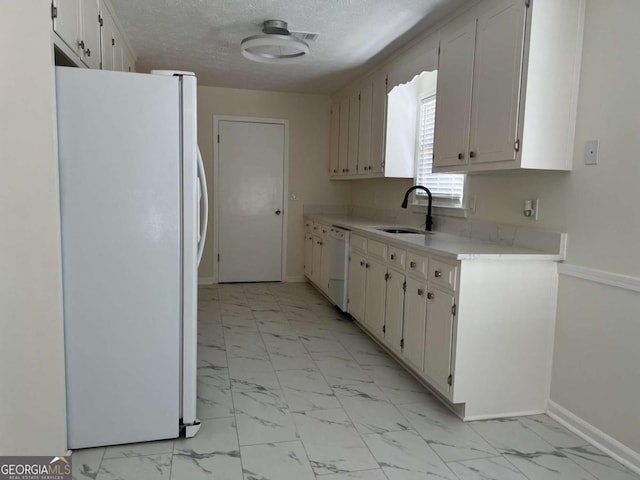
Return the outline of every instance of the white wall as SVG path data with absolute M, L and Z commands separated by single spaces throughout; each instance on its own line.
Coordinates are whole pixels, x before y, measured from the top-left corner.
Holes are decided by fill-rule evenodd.
M 0 4 L 0 61 L 3 71 L 0 80 L 0 455 L 57 455 L 66 451 L 66 430 L 61 272 L 58 179 L 50 8 L 50 0 L 3 0 Z
M 467 194 L 477 196 L 477 214 L 471 218 L 568 232 L 568 263 L 640 278 L 640 209 L 638 205 L 638 188 L 640 184 L 640 93 L 640 66 L 636 60 L 640 36 L 636 21 L 640 16 L 640 3 L 635 0 L 587 0 L 583 59 L 573 171 L 569 173 L 551 172 L 517 172 L 468 176 Z M 560 286 L 551 398 L 555 402 L 634 450 L 640 453 L 640 408 L 640 362 L 638 342 L 640 338 L 640 293 L 564 276 L 560 277 Z M 409 180 L 352 181 L 352 204 L 390 209 L 400 203 L 404 190 L 412 184 Z M 585 142 L 590 139 L 600 139 L 600 165 L 586 167 L 583 162 Z M 540 198 L 539 220 L 534 222 L 522 216 L 522 201 L 526 198 Z
M 350 182 L 330 182 L 328 175 L 330 100 L 328 96 L 232 89 L 213 87 L 198 87 L 198 136 L 208 178 L 212 178 L 213 158 L 213 115 L 229 115 L 289 119 L 289 192 L 296 192 L 300 195 L 297 201 L 284 201 L 288 212 L 287 263 L 287 278 L 303 277 L 303 250 L 304 246 L 303 204 L 344 205 L 350 201 Z M 206 247 L 199 273 L 201 279 L 212 278 L 214 261 L 213 250 L 213 227 L 210 221 Z M 214 196 L 210 187 L 210 200 Z

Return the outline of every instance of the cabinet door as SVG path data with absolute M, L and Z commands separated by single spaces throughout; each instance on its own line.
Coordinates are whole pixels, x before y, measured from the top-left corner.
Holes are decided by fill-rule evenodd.
M 348 133 L 349 137 L 348 144 L 348 151 L 347 168 L 346 173 L 349 175 L 357 175 L 358 164 L 359 118 L 359 93 L 357 92 L 351 95 L 349 99 L 349 122 Z
M 441 40 L 437 88 L 434 148 L 434 167 L 465 165 L 467 161 L 472 95 L 473 65 L 475 40 L 476 21 L 474 20 L 459 28 L 444 32 Z
M 89 68 L 95 69 L 99 69 L 101 61 L 100 54 L 100 38 L 99 9 L 97 0 L 82 0 L 82 38 L 84 42 L 84 49 L 82 58 Z
M 469 160 L 471 164 L 504 161 L 514 161 L 516 156 L 515 142 L 518 135 L 518 118 L 522 68 L 526 7 L 522 0 L 501 0 L 490 10 L 478 18 L 475 58 L 470 138 L 469 147 Z
M 357 172 L 360 175 L 365 175 L 369 173 L 371 162 L 371 144 L 372 110 L 372 90 L 373 88 L 371 83 L 366 83 L 361 90 L 360 94 L 359 115 L 358 153 Z
M 321 262 L 319 280 L 319 285 L 322 291 L 328 294 L 329 288 L 329 272 L 330 264 L 329 249 L 329 245 L 327 240 L 322 240 L 321 245 Z
M 339 172 L 339 148 L 340 126 L 340 104 L 337 103 L 331 106 L 330 121 L 330 149 L 329 172 L 330 176 L 337 176 Z
M 113 43 L 113 65 L 115 71 L 124 71 L 124 42 L 122 37 L 120 33 L 117 29 L 114 29 Z
M 103 25 L 101 29 L 101 48 L 102 70 L 114 70 L 113 39 L 114 37 L 115 25 L 110 13 L 106 9 L 102 9 L 101 14 L 103 21 Z
M 385 342 L 389 348 L 397 352 L 401 352 L 401 345 L 403 324 L 404 302 L 404 286 L 405 278 L 404 274 L 390 268 L 387 274 L 386 303 L 385 308 Z
M 410 277 L 406 277 L 403 332 L 404 347 L 402 354 L 407 361 L 419 371 L 423 371 L 424 367 L 425 335 L 426 331 L 427 297 L 427 287 L 426 282 L 416 280 Z
M 453 295 L 434 288 L 430 283 L 428 297 L 425 355 L 425 373 L 440 391 L 446 393 L 450 391 L 448 380 L 451 373 L 451 360 L 454 316 L 452 310 L 456 300 Z
M 350 98 L 345 98 L 340 103 L 339 141 L 339 175 L 346 175 L 348 166 L 349 134 L 349 116 Z
M 373 333 L 380 338 L 384 338 L 384 331 L 386 291 L 386 278 L 387 268 L 385 264 L 367 258 L 366 265 L 366 282 L 365 323 Z
M 365 306 L 366 274 L 366 262 L 365 257 L 357 253 L 350 253 L 348 286 L 348 312 L 356 319 L 361 322 L 364 322 Z
M 305 235 L 304 254 L 304 275 L 309 278 L 311 278 L 311 274 L 313 262 L 313 249 L 314 241 L 312 235 Z
M 371 128 L 371 159 L 370 168 L 368 173 L 380 173 L 384 172 L 386 127 L 387 86 L 387 75 L 386 73 L 376 75 L 373 80 L 372 89 Z
M 80 28 L 81 25 L 80 0 L 55 0 L 54 4 L 57 10 L 57 14 L 53 21 L 53 29 L 70 48 L 79 55 L 82 53 L 79 45 L 81 33 Z
M 320 278 L 322 262 L 322 240 L 317 237 L 313 237 L 312 262 L 311 280 L 317 285 L 320 285 Z

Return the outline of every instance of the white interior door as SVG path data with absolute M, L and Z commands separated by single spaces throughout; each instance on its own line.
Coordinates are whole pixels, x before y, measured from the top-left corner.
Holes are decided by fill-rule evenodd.
M 219 221 L 218 236 L 218 278 L 221 283 L 234 282 L 282 281 L 283 211 L 285 142 L 285 125 L 278 123 L 264 123 L 247 121 L 218 120 L 219 145 L 218 152 L 219 157 L 218 200 Z

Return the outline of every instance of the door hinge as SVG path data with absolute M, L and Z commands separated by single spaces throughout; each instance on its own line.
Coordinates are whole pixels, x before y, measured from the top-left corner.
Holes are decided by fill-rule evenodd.
M 112 46 L 115 46 L 116 45 L 115 38 L 112 37 L 111 42 Z
M 449 375 L 447 379 L 447 383 L 450 387 L 452 384 L 452 374 L 449 374 Z
M 451 309 L 451 313 L 454 317 L 455 316 L 457 312 L 457 307 L 455 303 L 454 305 L 452 305 Z
M 104 24 L 103 18 L 101 14 L 99 14 L 98 17 L 98 22 L 101 27 L 105 25 Z
M 385 79 L 385 86 L 389 87 L 388 86 L 388 75 Z
M 404 347 L 404 339 L 401 339 L 400 344 L 401 349 L 405 348 Z
M 360 102 L 361 100 L 361 95 L 359 92 L 358 99 Z
M 218 254 L 217 256 L 217 260 L 219 263 L 220 259 L 220 254 Z
M 405 280 L 403 283 L 403 291 L 405 291 L 406 293 L 407 283 Z
M 387 273 L 385 273 L 384 278 L 386 280 L 388 280 L 390 277 L 391 276 Z
M 531 0 L 525 0 L 525 4 L 526 8 L 529 8 L 531 5 Z
M 386 325 L 387 324 L 383 325 L 382 329 L 383 333 L 386 333 Z
M 218 133 L 217 138 L 217 142 L 219 145 L 220 141 L 220 136 Z
M 51 18 L 53 19 L 57 18 L 58 14 L 58 10 L 56 6 L 52 3 L 51 4 Z
M 517 139 L 514 144 L 514 150 L 517 152 L 519 152 L 520 148 L 520 141 L 521 140 Z

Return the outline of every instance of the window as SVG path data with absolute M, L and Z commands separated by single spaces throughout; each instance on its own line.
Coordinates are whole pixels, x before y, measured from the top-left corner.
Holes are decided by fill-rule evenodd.
M 419 106 L 418 131 L 418 143 L 415 174 L 415 183 L 426 187 L 431 191 L 434 198 L 434 205 L 448 207 L 461 208 L 463 199 L 465 175 L 461 174 L 432 173 L 435 116 L 436 110 L 436 94 L 422 97 Z M 418 196 L 426 197 L 426 193 L 422 191 L 415 191 Z

